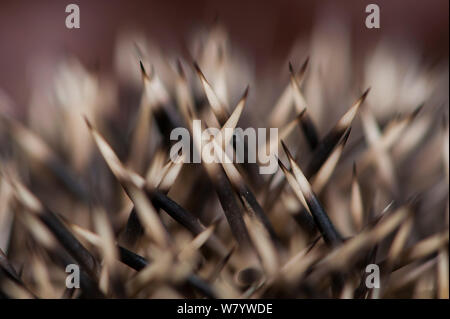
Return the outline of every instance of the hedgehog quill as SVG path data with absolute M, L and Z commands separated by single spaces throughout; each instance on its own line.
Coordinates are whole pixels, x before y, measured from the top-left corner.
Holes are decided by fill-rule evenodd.
M 385 55 L 363 56 L 364 66 L 350 64 L 347 70 L 329 68 L 322 61 L 326 41 L 318 37 L 313 46 L 288 60 L 281 69 L 282 83 L 273 74 L 270 90 L 262 80 L 245 73 L 250 64 L 230 41 L 224 27 L 218 23 L 194 38 L 190 54 L 170 52 L 157 57 L 157 51 L 139 37 L 119 40 L 118 58 L 123 67 L 117 75 L 134 81 L 107 86 L 100 71 L 92 71 L 74 58 L 66 58 L 56 66 L 48 100 L 55 112 L 44 112 L 36 118 L 46 117 L 46 130 L 31 120 L 31 108 L 27 117 L 17 114 L 0 98 L 0 297 L 13 298 L 369 298 L 448 298 L 449 183 L 448 154 L 449 133 L 448 118 L 448 96 L 441 89 L 448 70 L 448 60 L 420 75 L 414 80 L 431 82 L 428 94 L 419 95 L 411 84 L 410 97 L 399 94 L 406 83 L 394 83 L 389 87 L 381 85 L 385 60 L 402 58 L 404 52 L 377 48 Z M 184 304 L 177 312 L 212 316 L 214 308 Z M 79 288 L 68 284 L 66 266 L 80 267 Z M 125 103 L 137 102 L 124 112 L 119 98 L 126 92 L 134 96 Z M 348 87 L 337 95 L 334 85 L 343 88 L 336 80 L 348 81 Z M 172 138 L 186 132 L 182 147 Z M 398 96 L 387 105 L 381 97 Z M 336 64 L 349 57 L 336 54 Z M 365 79 L 354 84 L 352 79 Z

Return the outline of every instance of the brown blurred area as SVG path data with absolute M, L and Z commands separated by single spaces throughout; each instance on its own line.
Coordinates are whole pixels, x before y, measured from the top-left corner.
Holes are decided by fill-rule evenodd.
M 319 13 L 324 11 L 344 15 L 351 28 L 354 48 L 369 50 L 384 34 L 395 35 L 407 39 L 419 47 L 427 59 L 440 59 L 448 56 L 449 16 L 449 0 L 362 1 L 358 0 L 334 1 L 329 0 L 311 1 L 262 1 L 258 0 L 244 1 L 226 0 L 161 1 L 147 0 L 121 1 L 117 0 L 25 1 L 1 0 L 0 5 L 0 87 L 20 105 L 26 104 L 29 92 L 29 78 L 33 63 L 41 57 L 57 57 L 66 53 L 75 55 L 88 65 L 98 65 L 105 71 L 112 67 L 112 52 L 118 32 L 126 28 L 140 29 L 165 50 L 182 48 L 184 43 L 195 28 L 210 25 L 217 19 L 225 26 L 233 43 L 243 49 L 254 62 L 257 68 L 278 60 L 282 61 L 288 53 L 295 39 L 309 36 Z M 381 7 L 381 29 L 365 29 L 365 7 L 372 2 Z M 70 30 L 65 28 L 65 8 L 70 2 L 80 5 L 81 28 Z

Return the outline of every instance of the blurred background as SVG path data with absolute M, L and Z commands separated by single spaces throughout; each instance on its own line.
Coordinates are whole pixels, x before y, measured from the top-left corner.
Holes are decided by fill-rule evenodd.
M 339 15 L 348 25 L 352 40 L 351 45 L 355 52 L 371 51 L 385 35 L 399 38 L 414 45 L 430 62 L 448 57 L 449 15 L 449 0 L 373 1 L 356 0 L 338 1 L 321 0 L 317 1 L 261 1 L 257 0 L 243 1 L 230 0 L 224 1 L 211 0 L 174 1 L 140 0 L 129 1 L 101 0 L 53 1 L 49 0 L 31 1 L 1 0 L 0 5 L 0 87 L 21 107 L 29 101 L 30 89 L 36 73 L 36 65 L 45 65 L 44 60 L 47 64 L 69 52 L 89 67 L 95 66 L 104 71 L 110 70 L 113 64 L 115 46 L 118 34 L 124 30 L 138 30 L 157 43 L 164 50 L 183 48 L 196 28 L 211 26 L 217 19 L 226 28 L 233 43 L 245 52 L 249 59 L 254 63 L 256 76 L 267 64 L 284 66 L 286 58 L 298 38 L 309 39 L 319 18 L 330 19 Z M 381 29 L 366 29 L 364 22 L 367 15 L 364 8 L 371 3 L 377 3 L 381 9 Z M 78 4 L 81 12 L 81 28 L 69 30 L 65 26 L 65 7 L 70 3 Z

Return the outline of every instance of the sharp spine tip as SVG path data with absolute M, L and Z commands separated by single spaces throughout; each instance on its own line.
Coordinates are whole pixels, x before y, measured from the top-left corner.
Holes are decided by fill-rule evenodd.
M 82 116 L 86 124 L 87 125 L 89 130 L 93 130 L 93 127 L 87 116 L 84 114 Z
M 142 60 L 139 61 L 141 71 L 142 73 L 142 75 L 147 76 L 147 73 L 143 64 Z
M 411 117 L 414 118 L 418 115 L 423 108 L 425 104 L 426 103 L 422 103 L 412 112 Z
M 289 160 L 291 160 L 292 159 L 293 161 L 293 157 L 292 156 L 286 145 L 282 139 L 281 141 L 280 141 L 283 148 Z
M 297 120 L 300 120 L 306 112 L 307 109 L 305 108 L 297 115 L 296 119 L 297 117 Z
M 301 69 L 300 73 L 304 73 L 306 70 L 309 64 L 310 58 L 308 55 L 301 67 Z
M 199 75 L 203 78 L 204 78 L 204 76 L 197 62 L 195 60 L 193 63 L 194 68 Z
M 371 90 L 371 87 L 368 87 L 364 92 L 361 97 L 360 100 L 361 98 L 361 103 L 364 102 L 364 101 L 366 98 L 368 94 Z
M 347 128 L 342 139 L 342 144 L 345 145 L 349 137 L 351 130 L 351 126 Z
M 289 70 L 292 75 L 294 72 L 293 67 L 291 62 L 289 60 L 288 66 L 289 64 Z
M 278 164 L 283 171 L 283 172 L 287 171 L 287 168 L 280 159 L 281 158 L 277 157 Z
M 249 91 L 249 86 L 248 84 L 244 92 L 242 99 L 247 99 Z

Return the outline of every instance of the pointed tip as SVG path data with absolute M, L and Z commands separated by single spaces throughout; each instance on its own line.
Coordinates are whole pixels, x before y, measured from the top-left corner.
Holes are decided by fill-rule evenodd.
M 310 58 L 308 55 L 307 57 L 302 65 L 300 70 L 300 74 L 304 74 L 306 70 L 309 65 Z
M 352 172 L 353 178 L 356 178 L 357 176 L 357 171 L 356 162 L 353 162 L 352 168 Z
M 82 116 L 89 130 L 92 131 L 93 129 L 93 127 L 87 116 L 84 113 Z
M 193 61 L 193 65 L 195 70 L 197 73 L 197 74 L 203 78 L 204 78 L 204 76 L 197 62 L 198 61 Z
M 291 74 L 295 74 L 294 73 L 293 67 L 291 62 L 289 60 L 288 66 L 289 64 L 289 70 Z
M 141 72 L 143 76 L 147 76 L 147 73 L 142 61 L 143 60 L 139 60 L 139 61 Z
M 347 128 L 342 138 L 342 144 L 345 145 L 347 141 L 351 131 L 351 126 Z
M 288 170 L 287 168 L 280 159 L 281 158 L 277 157 L 276 156 L 278 164 L 280 168 L 281 168 L 283 172 L 287 172 Z
M 233 244 L 226 257 L 227 258 L 231 257 L 231 256 L 236 250 L 238 246 L 236 243 L 233 243 Z
M 280 140 L 281 146 L 282 144 L 283 149 L 287 155 L 288 149 L 287 151 L 287 147 L 284 141 L 282 140 Z
M 296 119 L 298 122 L 305 114 L 307 109 L 305 107 L 301 112 L 297 114 Z
M 229 117 L 227 121 L 233 117 L 234 113 L 238 114 L 237 112 L 242 112 L 242 110 L 245 106 L 246 102 L 248 96 L 249 86 L 247 86 L 244 92 L 235 109 Z M 238 120 L 240 118 L 241 114 L 240 113 L 238 116 Z
M 371 89 L 371 87 L 368 87 L 364 92 L 361 97 L 360 99 L 362 104 L 363 101 L 364 103 L 364 101 L 366 98 Z
M 247 99 L 249 91 L 249 86 L 248 84 L 244 92 L 242 99 Z
M 148 80 L 152 78 L 154 74 L 154 68 L 152 64 L 150 67 L 150 71 L 148 74 L 143 63 L 141 59 L 139 62 L 140 64 L 141 74 L 143 78 Z
M 290 162 L 293 160 L 293 157 L 290 152 L 283 140 L 280 140 L 282 146 L 284 151 L 288 158 Z
M 345 130 L 350 126 L 358 111 L 361 107 L 370 90 L 370 88 L 368 88 L 361 96 L 349 109 L 341 118 L 333 129 L 332 132 L 340 132 L 340 130 Z
M 420 112 L 423 108 L 425 104 L 426 103 L 422 103 L 412 112 L 411 117 L 411 118 L 415 118 Z
M 203 85 L 205 85 L 205 82 L 209 87 L 210 85 L 205 76 L 201 70 L 197 62 L 195 61 L 194 60 L 193 65 L 195 70 L 197 74 L 200 78 Z

